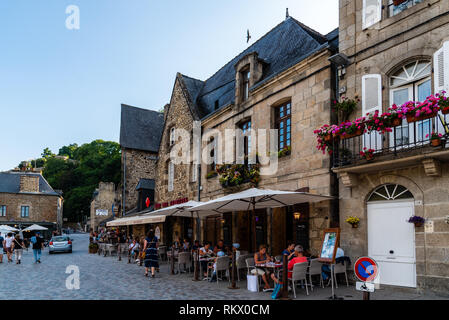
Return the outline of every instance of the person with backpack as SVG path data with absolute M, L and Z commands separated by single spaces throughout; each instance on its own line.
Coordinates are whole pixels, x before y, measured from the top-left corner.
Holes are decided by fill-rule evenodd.
M 41 251 L 44 247 L 44 242 L 42 238 L 41 239 L 40 234 L 38 231 L 35 236 L 31 237 L 31 240 L 33 251 L 35 262 L 36 263 L 41 263 L 40 259 L 41 255 Z
M 24 247 L 25 247 L 24 243 L 19 234 L 17 234 L 13 242 L 13 251 L 15 255 L 16 264 L 21 264 L 21 260 Z
M 0 234 L 0 263 L 3 263 L 3 257 L 4 249 L 3 245 L 4 239 L 1 234 L 1 231 Z

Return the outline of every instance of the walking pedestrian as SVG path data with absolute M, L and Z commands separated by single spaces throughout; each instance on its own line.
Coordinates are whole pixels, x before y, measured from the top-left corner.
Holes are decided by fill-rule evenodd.
M 156 268 L 159 268 L 158 257 L 158 250 L 157 252 L 158 244 L 158 240 L 155 236 L 154 230 L 150 230 L 148 233 L 146 238 L 144 242 L 144 246 L 143 250 L 145 253 L 145 276 L 148 277 L 148 272 L 151 267 L 151 277 L 154 278 L 155 276 L 155 272 Z
M 22 255 L 24 247 L 25 247 L 24 243 L 19 234 L 17 234 L 13 242 L 13 251 L 15 255 L 16 264 L 21 264 Z
M 1 231 L 0 234 L 0 263 L 3 263 L 3 259 L 4 247 L 3 248 L 4 239 L 1 234 Z
M 40 233 L 38 232 L 36 232 L 35 236 L 31 237 L 31 240 L 30 240 L 33 245 L 33 251 L 35 262 L 36 263 L 41 263 L 40 259 L 41 255 L 41 251 L 44 247 L 44 242 L 42 238 L 40 237 Z
M 6 238 L 4 240 L 4 244 L 3 244 L 7 254 L 8 263 L 13 261 L 12 258 L 12 243 L 14 238 L 12 233 L 8 233 Z

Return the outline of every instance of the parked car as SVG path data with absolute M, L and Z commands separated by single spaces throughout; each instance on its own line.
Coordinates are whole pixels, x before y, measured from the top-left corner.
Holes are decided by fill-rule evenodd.
M 55 252 L 65 252 L 72 253 L 72 240 L 67 236 L 56 236 L 52 237 L 49 243 L 49 254 L 51 254 Z

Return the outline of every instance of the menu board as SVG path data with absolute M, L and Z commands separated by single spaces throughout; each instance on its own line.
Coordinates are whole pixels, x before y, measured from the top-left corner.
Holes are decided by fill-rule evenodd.
M 335 259 L 336 253 L 338 247 L 340 235 L 340 229 L 338 228 L 331 228 L 333 229 L 328 229 L 324 230 L 323 242 L 322 243 L 319 259 L 321 262 L 334 263 L 335 263 Z

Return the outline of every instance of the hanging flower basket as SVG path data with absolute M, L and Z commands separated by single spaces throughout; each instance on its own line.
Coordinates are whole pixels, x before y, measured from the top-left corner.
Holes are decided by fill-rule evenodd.
M 402 125 L 402 119 L 398 118 L 394 118 L 396 119 L 393 119 L 391 123 L 391 127 L 397 127 L 401 125 Z
M 445 107 L 447 108 L 442 109 L 442 114 L 446 115 L 449 114 L 449 107 Z
M 329 134 L 325 136 L 324 139 L 326 142 L 330 142 L 333 138 L 333 135 L 331 134 Z
M 341 134 L 340 136 L 340 139 L 343 140 L 352 138 L 363 135 L 364 131 L 364 126 L 363 129 L 357 129 L 354 133 L 348 134 L 343 134 L 345 135 Z
M 351 216 L 346 219 L 346 222 L 352 226 L 352 228 L 358 228 L 360 222 L 360 218 L 359 218 L 355 216 L 353 217 Z
M 424 225 L 425 221 L 426 220 L 422 217 L 418 216 L 412 216 L 408 221 L 410 223 L 412 223 L 416 226 L 414 227 L 422 227 Z

